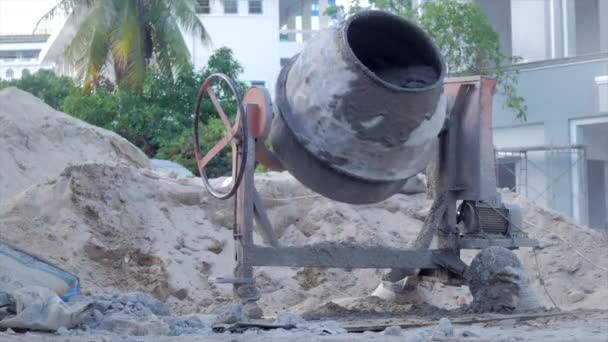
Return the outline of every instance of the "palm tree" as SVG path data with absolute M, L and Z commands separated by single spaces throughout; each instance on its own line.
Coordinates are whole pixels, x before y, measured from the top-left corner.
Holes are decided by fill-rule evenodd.
M 84 80 L 85 90 L 89 90 L 97 85 L 104 68 L 112 66 L 117 82 L 125 80 L 132 89 L 141 89 L 145 75 L 146 66 L 154 62 L 165 73 L 171 76 L 182 69 L 191 67 L 190 55 L 179 27 L 198 36 L 203 43 L 208 43 L 208 35 L 196 13 L 194 0 L 62 0 L 39 20 L 38 24 L 50 20 L 60 14 L 85 16 L 77 32 L 65 50 L 65 57 L 76 66 L 80 78 Z

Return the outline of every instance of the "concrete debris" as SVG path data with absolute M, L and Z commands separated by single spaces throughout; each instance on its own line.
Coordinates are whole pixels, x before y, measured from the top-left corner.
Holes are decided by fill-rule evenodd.
M 454 329 L 449 319 L 444 317 L 439 320 L 439 324 L 438 325 L 437 330 L 445 336 L 445 337 L 449 337 L 454 335 Z
M 238 304 L 228 304 L 218 308 L 216 311 L 217 317 L 215 323 L 222 324 L 230 324 L 240 322 L 246 320 L 245 315 L 243 313 L 242 306 Z
M 384 336 L 385 335 L 390 336 L 402 336 L 403 332 L 400 326 L 392 326 L 387 328 L 383 331 Z
M 0 327 L 6 328 L 49 331 L 56 331 L 61 328 L 71 328 L 80 324 L 86 311 L 92 306 L 86 303 L 66 304 L 59 298 L 55 292 L 45 287 L 31 286 L 27 286 L 18 289 L 10 294 L 11 300 L 10 312 L 15 314 L 7 317 L 0 321 Z
M 59 327 L 61 328 L 57 329 L 56 333 L 61 336 L 68 336 L 70 334 L 68 329 L 65 327 Z
M 90 303 L 92 309 L 87 312 L 78 330 L 70 331 L 71 335 L 87 334 L 92 335 L 103 335 L 109 333 L 122 336 L 165 336 L 202 335 L 211 333 L 211 324 L 216 317 L 208 315 L 174 315 L 166 305 L 149 295 L 144 293 L 135 292 L 131 293 L 89 297 L 85 296 L 75 297 L 72 301 L 82 303 Z
M 333 335 L 346 334 L 347 332 L 339 323 L 335 321 L 328 320 L 326 321 L 322 321 L 309 324 L 302 328 L 306 330 L 315 334 L 322 335 L 328 334 L 329 335 Z
M 478 335 L 468 330 L 465 330 L 461 332 L 461 336 L 464 337 L 478 337 Z
M 579 302 L 585 298 L 585 294 L 583 292 L 575 290 L 568 292 L 568 301 L 571 303 L 575 303 Z
M 468 270 L 470 278 L 469 288 L 474 299 L 471 307 L 474 311 L 481 312 L 489 311 L 506 312 L 538 309 L 540 305 L 534 293 L 530 288 L 528 277 L 520 261 L 514 253 L 502 247 L 491 247 L 483 250 L 474 258 Z
M 423 286 L 412 286 L 404 285 L 406 280 L 403 280 L 395 283 L 387 281 L 381 281 L 377 288 L 371 292 L 371 296 L 380 298 L 386 301 L 390 301 L 401 304 L 413 304 L 430 303 L 429 293 Z
M 157 318 L 152 316 L 144 320 L 134 320 L 132 316 L 125 313 L 113 313 L 104 318 L 96 328 L 101 331 L 113 333 L 118 335 L 139 336 L 147 336 L 168 335 L 170 330 L 168 324 Z
M 291 325 L 297 325 L 295 326 L 301 325 L 306 323 L 305 319 L 301 316 L 297 314 L 287 312 L 283 312 L 278 315 L 276 320 L 275 321 L 276 324 Z

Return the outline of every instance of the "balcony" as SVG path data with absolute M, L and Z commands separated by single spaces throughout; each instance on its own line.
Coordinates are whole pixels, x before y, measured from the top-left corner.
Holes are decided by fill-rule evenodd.
M 39 65 L 39 63 L 38 58 L 0 58 L 0 65 L 5 66 L 30 66 Z
M 608 87 L 605 76 L 608 69 L 608 52 L 604 52 L 566 58 L 561 58 L 514 65 L 508 68 L 518 71 L 518 93 L 525 98 L 528 109 L 528 123 L 552 121 L 577 117 L 597 115 L 606 111 L 604 104 L 608 95 Z M 522 125 L 522 123 L 515 119 L 513 113 L 503 107 L 504 100 L 500 94 L 495 97 L 494 106 L 494 124 L 500 126 Z M 564 144 L 569 143 L 567 138 L 563 137 L 559 143 Z
M 299 1 L 281 0 L 279 4 L 279 54 L 281 59 L 290 58 L 294 55 L 300 52 L 305 43 L 320 29 L 328 27 L 330 18 L 324 14 L 326 10 L 329 6 L 335 5 L 335 0 L 303 0 Z

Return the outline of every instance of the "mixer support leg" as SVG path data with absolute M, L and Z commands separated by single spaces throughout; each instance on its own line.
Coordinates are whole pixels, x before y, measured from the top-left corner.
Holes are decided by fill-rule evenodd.
M 437 231 L 444 223 L 444 218 L 447 205 L 446 204 L 446 198 L 445 194 L 441 194 L 435 199 L 423 226 L 414 243 L 412 248 L 417 249 L 428 249 L 430 246 L 433 238 Z M 415 285 L 415 280 L 420 270 L 416 269 L 392 269 L 384 275 L 383 280 L 395 283 L 409 276 L 407 285 Z
M 254 208 L 253 196 L 254 192 L 255 148 L 255 143 L 252 136 L 248 135 L 247 151 L 245 160 L 243 160 L 243 151 L 239 147 L 238 154 L 237 163 L 245 162 L 246 165 L 242 181 L 238 189 L 236 200 L 236 224 L 234 238 L 235 238 L 236 258 L 237 265 L 234 271 L 235 278 L 239 281 L 234 282 L 233 289 L 235 295 L 239 300 L 243 306 L 243 310 L 247 317 L 252 319 L 261 318 L 262 312 L 257 303 L 260 296 L 254 282 L 253 266 L 251 262 L 251 251 L 253 250 Z

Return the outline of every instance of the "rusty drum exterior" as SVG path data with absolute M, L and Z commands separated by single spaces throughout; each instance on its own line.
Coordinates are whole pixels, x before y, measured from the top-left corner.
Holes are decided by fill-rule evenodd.
M 417 26 L 397 16 L 382 11 L 366 11 L 350 17 L 343 25 L 322 31 L 282 70 L 277 83 L 276 107 L 270 135 L 273 149 L 287 170 L 306 186 L 328 198 L 349 203 L 371 203 L 381 201 L 396 193 L 408 179 L 425 168 L 437 151 L 437 136 L 445 121 L 446 101 L 443 91 L 444 64 L 439 51 L 430 37 Z

